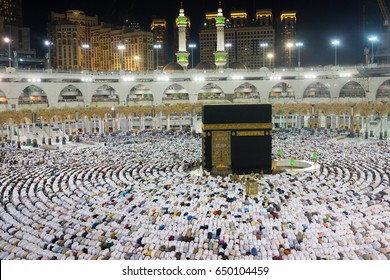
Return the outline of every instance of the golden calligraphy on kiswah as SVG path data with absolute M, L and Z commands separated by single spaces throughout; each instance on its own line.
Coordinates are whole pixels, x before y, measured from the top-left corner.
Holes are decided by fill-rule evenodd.
M 229 124 L 203 124 L 203 130 L 236 130 L 255 129 L 272 129 L 272 123 L 231 123 Z

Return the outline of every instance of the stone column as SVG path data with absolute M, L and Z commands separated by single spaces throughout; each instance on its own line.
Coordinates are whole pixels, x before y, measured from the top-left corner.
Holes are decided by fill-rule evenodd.
M 272 114 L 272 120 L 273 128 L 275 128 L 275 118 Z
M 104 128 L 103 119 L 99 117 L 98 121 L 99 123 L 99 134 L 104 133 Z
M 85 132 L 85 120 L 83 117 L 81 120 L 81 134 L 84 134 Z
M 311 118 L 305 115 L 304 118 L 304 127 L 309 128 L 309 119 Z
M 170 129 L 170 115 L 167 115 L 167 131 L 171 130 Z
M 330 117 L 330 128 L 333 129 L 333 114 L 331 114 Z

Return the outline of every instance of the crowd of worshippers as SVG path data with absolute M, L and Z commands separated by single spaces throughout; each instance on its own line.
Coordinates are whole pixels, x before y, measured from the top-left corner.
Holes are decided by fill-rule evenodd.
M 258 175 L 253 178 L 259 183 L 258 195 L 246 195 L 245 190 L 245 179 L 237 180 L 231 176 L 200 175 L 190 171 L 200 166 L 202 159 L 202 140 L 200 136 L 184 132 L 148 132 L 136 134 L 81 136 L 81 142 L 88 142 L 63 149 L 48 151 L 32 148 L 18 149 L 7 144 L 1 149 L 0 188 L 0 259 L 58 259 L 62 260 L 119 259 L 144 260 L 152 259 L 173 260 L 261 260 L 369 259 L 390 260 L 390 141 L 341 140 L 331 133 L 318 133 L 314 135 L 301 131 L 273 134 L 273 158 L 277 158 L 277 152 L 282 149 L 284 157 L 312 161 L 313 151 L 318 154 L 319 169 L 312 172 L 285 172 L 274 175 Z

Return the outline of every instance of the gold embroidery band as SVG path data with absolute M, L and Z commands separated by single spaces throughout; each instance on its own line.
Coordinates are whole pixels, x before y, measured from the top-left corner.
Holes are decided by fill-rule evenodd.
M 271 135 L 271 132 L 270 131 L 266 131 L 262 130 L 260 131 L 237 131 L 236 135 L 239 136 L 258 136 Z
M 236 130 L 255 129 L 272 129 L 272 123 L 232 123 L 228 124 L 203 124 L 203 127 L 202 125 L 204 131 L 213 130 Z

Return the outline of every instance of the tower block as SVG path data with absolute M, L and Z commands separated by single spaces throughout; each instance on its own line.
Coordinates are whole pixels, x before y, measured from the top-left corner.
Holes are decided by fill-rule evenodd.
M 225 67 L 227 62 L 227 57 L 228 53 L 225 50 L 224 36 L 225 18 L 222 11 L 221 5 L 220 3 L 220 7 L 218 9 L 218 13 L 216 18 L 217 38 L 217 48 L 216 52 L 214 52 L 215 59 L 215 63 L 216 67 L 220 69 Z
M 179 64 L 184 68 L 182 69 L 187 69 L 189 62 L 188 58 L 189 56 L 189 52 L 187 52 L 186 34 L 187 22 L 188 18 L 184 15 L 184 10 L 181 6 L 181 8 L 179 11 L 179 15 L 176 20 L 177 28 L 178 26 L 179 47 L 178 52 L 176 52 L 177 62 Z

